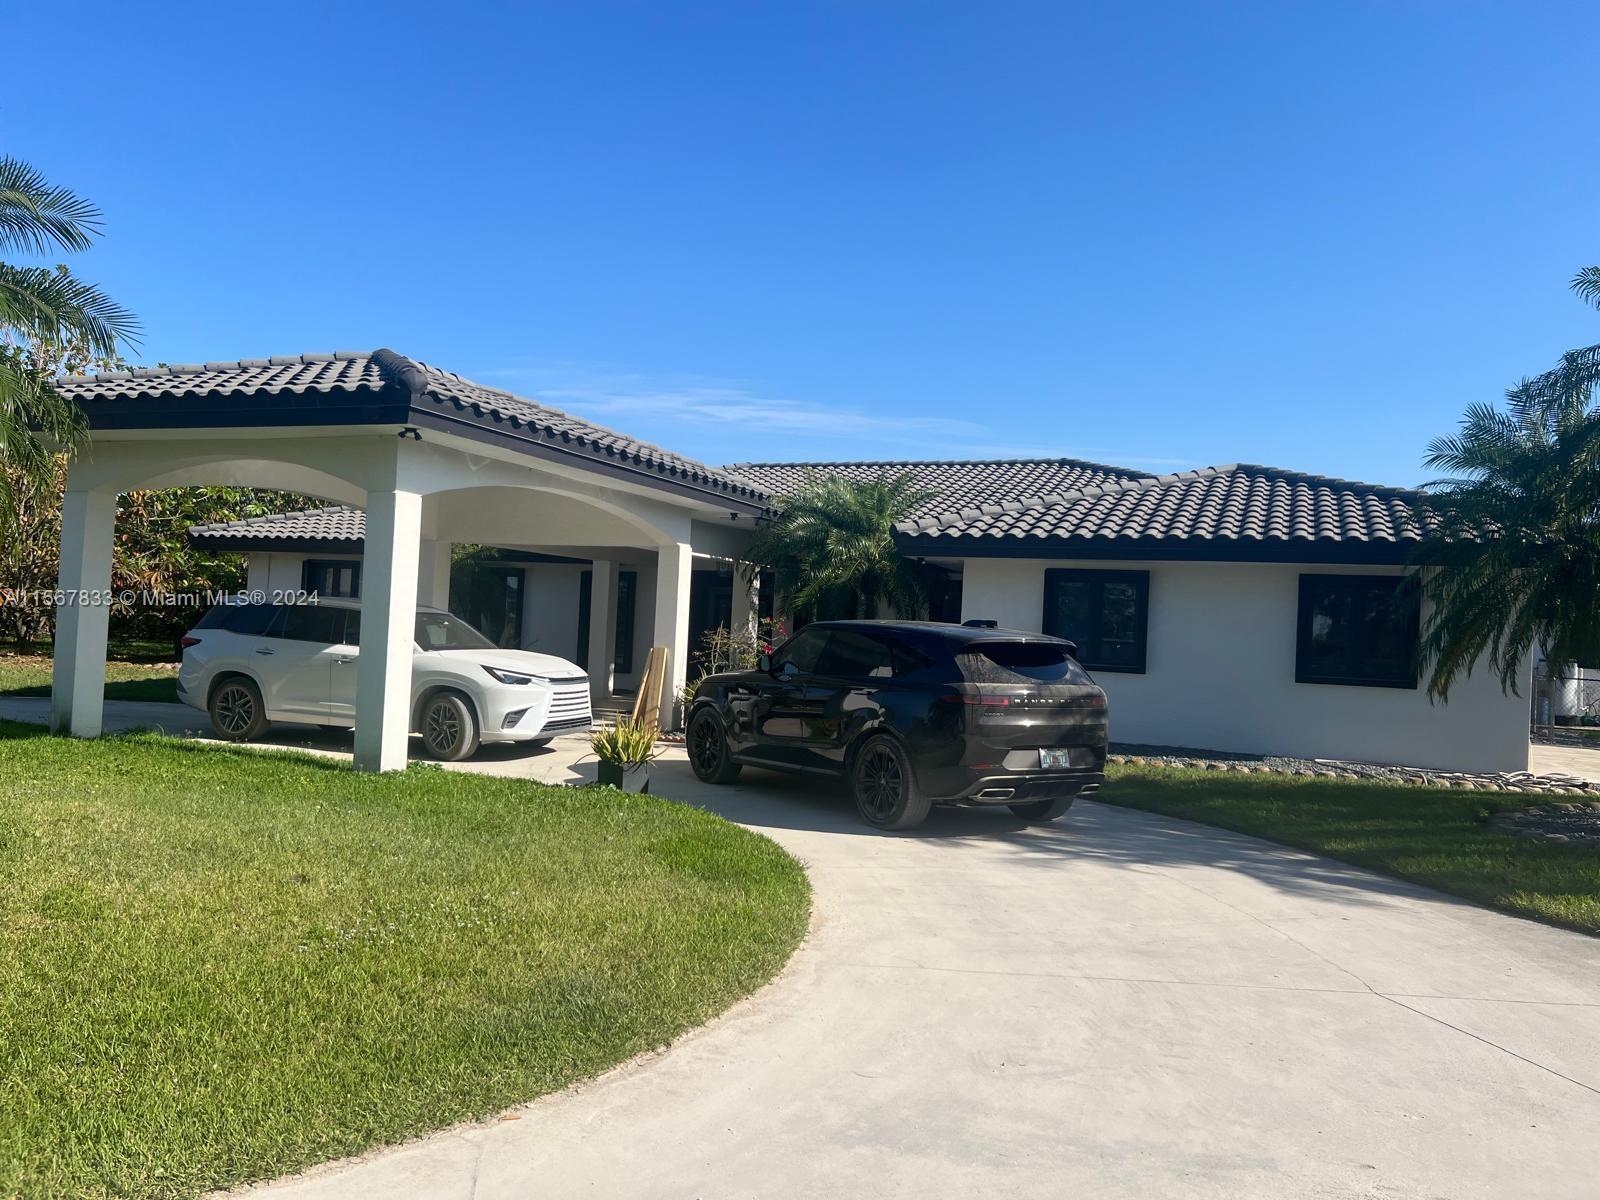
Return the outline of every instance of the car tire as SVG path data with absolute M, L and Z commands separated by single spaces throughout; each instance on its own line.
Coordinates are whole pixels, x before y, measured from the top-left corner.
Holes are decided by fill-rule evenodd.
M 265 731 L 269 723 L 266 718 L 264 704 L 259 688 L 253 681 L 243 676 L 234 676 L 223 679 L 212 689 L 207 708 L 214 733 L 222 740 L 237 742 L 254 740 Z
M 741 764 L 733 761 L 721 719 L 712 708 L 703 707 L 691 717 L 685 740 L 691 767 L 697 778 L 708 783 L 724 785 L 734 782 L 741 772 Z
M 479 747 L 478 722 L 471 706 L 464 697 L 454 692 L 439 692 L 427 698 L 420 712 L 419 728 L 426 754 L 435 760 L 453 762 L 469 758 Z
M 902 747 L 891 737 L 877 735 L 865 742 L 852 760 L 850 772 L 851 791 L 859 814 L 869 825 L 886 830 L 904 830 L 914 828 L 925 820 L 931 808 L 931 800 L 918 786 L 910 761 Z
M 1008 806 L 1016 816 L 1032 822 L 1044 823 L 1052 821 L 1067 813 L 1076 797 L 1068 797 L 1025 803 L 1012 804 Z

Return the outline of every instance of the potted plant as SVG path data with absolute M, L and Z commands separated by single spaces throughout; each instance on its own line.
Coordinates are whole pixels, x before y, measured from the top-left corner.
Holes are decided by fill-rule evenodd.
M 612 726 L 595 730 L 590 737 L 591 749 L 598 760 L 597 783 L 644 794 L 649 792 L 649 763 L 661 753 L 656 744 L 656 731 L 654 726 L 619 717 Z

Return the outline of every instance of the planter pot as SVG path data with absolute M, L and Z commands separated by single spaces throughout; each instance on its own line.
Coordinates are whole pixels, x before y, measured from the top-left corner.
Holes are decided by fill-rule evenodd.
M 649 794 L 649 763 L 625 764 L 602 761 L 597 764 L 597 783 L 603 786 L 608 785 L 628 792 Z

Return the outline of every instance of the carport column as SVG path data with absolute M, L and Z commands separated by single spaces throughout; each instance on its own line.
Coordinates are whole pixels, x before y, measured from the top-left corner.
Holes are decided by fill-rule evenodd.
M 419 605 L 448 609 L 451 560 L 451 543 L 434 539 L 422 539 L 419 544 L 418 565 L 418 586 L 417 601 Z
M 759 611 L 759 573 L 747 581 L 740 569 L 739 564 L 735 564 L 729 631 L 737 636 L 756 631 Z
M 357 669 L 355 744 L 354 760 L 357 769 L 368 771 L 400 770 L 406 766 L 410 723 L 411 675 L 417 595 L 421 496 L 414 492 L 373 490 L 368 493 L 363 561 L 361 643 Z
M 658 562 L 656 583 L 654 644 L 668 647 L 668 670 L 661 724 L 663 730 L 674 730 L 679 726 L 678 698 L 686 682 L 689 632 L 689 613 L 692 570 L 692 549 L 688 543 L 668 543 L 658 548 Z
M 587 656 L 587 666 L 592 700 L 610 699 L 614 686 L 614 664 L 616 640 L 616 608 L 614 600 L 617 576 L 616 564 L 609 560 L 594 559 L 592 563 Z
M 63 603 L 56 606 L 51 729 L 81 737 L 99 737 L 102 724 L 116 493 L 68 490 L 63 497 L 58 585 Z

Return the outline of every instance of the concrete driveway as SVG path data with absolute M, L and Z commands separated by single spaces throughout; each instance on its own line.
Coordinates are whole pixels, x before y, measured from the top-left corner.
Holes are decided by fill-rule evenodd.
M 844 801 L 821 786 L 751 771 L 735 788 L 699 785 L 676 752 L 656 768 L 655 791 L 713 809 L 776 838 L 808 866 L 818 907 L 812 935 L 776 984 L 665 1052 L 492 1121 L 262 1189 L 272 1197 L 758 1197 L 1022 1195 L 1043 1197 L 1594 1198 L 1600 1163 L 1600 941 L 1503 916 L 1306 854 L 1191 824 L 1085 802 L 1053 827 L 1030 828 L 999 812 L 937 812 L 922 832 L 884 836 L 857 823 Z M 573 746 L 501 754 L 478 769 L 552 779 L 575 777 Z

